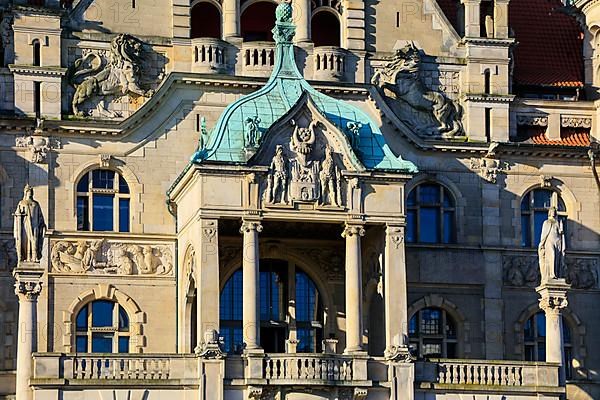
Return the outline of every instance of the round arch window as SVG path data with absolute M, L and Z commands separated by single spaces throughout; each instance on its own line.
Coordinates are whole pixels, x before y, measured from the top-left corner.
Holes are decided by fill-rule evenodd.
M 128 184 L 122 176 L 113 170 L 103 169 L 96 169 L 88 172 L 81 177 L 76 187 L 77 195 L 77 230 L 84 231 L 105 231 L 130 232 L 130 192 Z
M 565 204 L 558 193 L 552 190 L 538 188 L 526 193 L 521 202 L 521 235 L 522 233 L 521 243 L 522 247 L 537 247 L 539 243 L 543 224 L 548 218 L 548 212 L 551 207 L 557 208 L 558 219 L 562 221 L 565 231 L 567 226 L 567 216 Z
M 339 19 L 332 12 L 325 10 L 315 13 L 311 20 L 311 37 L 315 47 L 322 46 L 331 46 L 340 47 L 341 28 Z
M 275 24 L 275 15 L 276 3 L 269 1 L 260 1 L 250 5 L 242 12 L 241 19 L 241 31 L 243 40 L 247 42 L 256 41 L 273 41 L 273 35 L 271 31 Z
M 191 39 L 196 38 L 207 37 L 221 39 L 221 14 L 219 9 L 213 4 L 207 1 L 202 1 L 193 6 L 191 10 Z
M 107 300 L 96 300 L 85 305 L 77 314 L 75 326 L 76 335 L 75 340 L 75 346 L 76 352 L 90 353 L 128 353 L 130 348 L 130 325 L 129 318 L 125 310 L 118 303 Z
M 409 322 L 409 340 L 413 348 L 416 349 L 420 358 L 457 358 L 457 345 L 458 341 L 457 326 L 454 320 L 445 310 L 435 307 L 429 307 L 417 311 L 412 317 Z
M 410 243 L 456 243 L 456 231 L 455 222 L 456 216 L 455 201 L 448 189 L 441 185 L 436 183 L 422 183 L 415 187 L 409 194 L 406 201 L 407 209 L 407 221 L 406 240 Z

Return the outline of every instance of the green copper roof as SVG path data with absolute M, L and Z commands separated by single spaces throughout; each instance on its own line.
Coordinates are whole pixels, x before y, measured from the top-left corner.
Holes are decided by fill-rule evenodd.
M 216 125 L 206 140 L 202 140 L 203 145 L 192 157 L 192 162 L 219 162 L 245 164 L 248 160 L 246 132 L 248 121 L 256 121 L 260 135 L 264 137 L 272 125 L 287 114 L 302 98 L 305 93 L 323 116 L 340 130 L 346 134 L 353 146 L 354 151 L 367 170 L 393 170 L 405 172 L 417 172 L 415 164 L 394 155 L 387 145 L 377 125 L 361 110 L 344 102 L 325 95 L 312 88 L 299 72 L 296 65 L 292 40 L 295 32 L 295 27 L 291 20 L 292 6 L 284 1 L 276 8 L 276 25 L 273 32 L 276 43 L 276 60 L 272 74 L 266 85 L 258 91 L 243 97 L 228 106 L 220 117 Z M 358 129 L 358 140 L 351 140 L 350 128 Z

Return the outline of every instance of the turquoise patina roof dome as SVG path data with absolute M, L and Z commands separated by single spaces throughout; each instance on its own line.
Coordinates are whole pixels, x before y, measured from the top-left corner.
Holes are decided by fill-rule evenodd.
M 245 130 L 250 126 L 259 131 L 260 136 L 264 136 L 275 123 L 283 117 L 300 101 L 307 95 L 321 114 L 325 118 L 348 137 L 353 134 L 356 139 L 350 140 L 352 149 L 367 170 L 386 170 L 404 172 L 416 172 L 417 168 L 414 164 L 395 155 L 388 146 L 377 124 L 371 120 L 367 114 L 356 107 L 318 92 L 302 76 L 296 65 L 292 40 L 295 33 L 295 26 L 292 21 L 292 5 L 287 1 L 279 4 L 276 10 L 276 24 L 272 31 L 276 44 L 276 58 L 273 71 L 266 85 L 254 93 L 242 97 L 228 106 L 221 115 L 215 126 L 205 139 L 201 140 L 202 145 L 192 157 L 191 161 L 197 163 L 224 163 L 245 164 L 249 161 L 248 156 Z

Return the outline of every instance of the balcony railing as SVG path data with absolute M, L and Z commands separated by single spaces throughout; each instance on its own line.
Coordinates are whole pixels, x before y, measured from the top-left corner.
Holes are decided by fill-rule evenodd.
M 114 379 L 118 380 L 131 379 L 155 380 L 160 379 L 169 379 L 170 373 L 170 359 L 166 358 L 146 357 L 129 357 L 125 358 L 121 355 L 109 356 L 102 356 L 98 357 L 91 355 L 87 356 L 77 356 L 72 358 L 73 369 L 72 373 L 73 379 Z
M 467 392 L 492 387 L 502 387 L 502 391 L 537 392 L 543 392 L 556 393 L 562 390 L 559 386 L 559 366 L 553 363 L 509 361 L 477 360 L 454 360 L 440 359 L 427 362 L 417 362 L 415 376 L 422 389 L 459 390 Z
M 192 40 L 193 54 L 193 71 L 203 73 L 224 73 L 228 71 L 228 50 L 229 44 L 219 39 L 211 38 L 197 38 Z
M 259 42 L 244 42 L 242 45 L 242 66 L 243 74 L 245 75 L 261 77 L 268 77 L 272 72 L 275 61 L 275 43 L 258 41 Z
M 338 381 L 353 381 L 354 377 L 353 364 L 354 360 L 349 357 L 318 355 L 320 354 L 300 354 L 296 355 L 288 354 L 272 354 L 266 356 L 264 360 L 264 379 L 281 384 L 302 382 L 309 384 Z M 363 381 L 367 377 L 362 377 Z
M 347 51 L 341 48 L 330 46 L 324 46 L 320 47 L 316 47 L 313 54 L 314 68 L 314 79 L 319 80 L 332 81 L 330 80 L 341 81 L 345 80 L 346 72 L 346 65 Z

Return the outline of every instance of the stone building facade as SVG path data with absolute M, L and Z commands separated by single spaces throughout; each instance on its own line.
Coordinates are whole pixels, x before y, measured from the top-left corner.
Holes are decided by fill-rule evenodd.
M 0 89 L 0 397 L 26 399 L 422 399 L 484 398 L 489 399 L 600 399 L 600 357 L 595 350 L 600 329 L 596 306 L 600 300 L 600 181 L 598 177 L 598 2 L 587 0 L 296 0 L 280 3 L 269 0 L 28 0 L 1 0 Z M 542 226 L 553 206 L 564 229 L 566 245 L 562 293 L 541 290 L 537 248 Z M 39 256 L 25 250 L 32 232 L 15 228 L 35 206 L 27 196 L 29 186 L 44 218 Z

